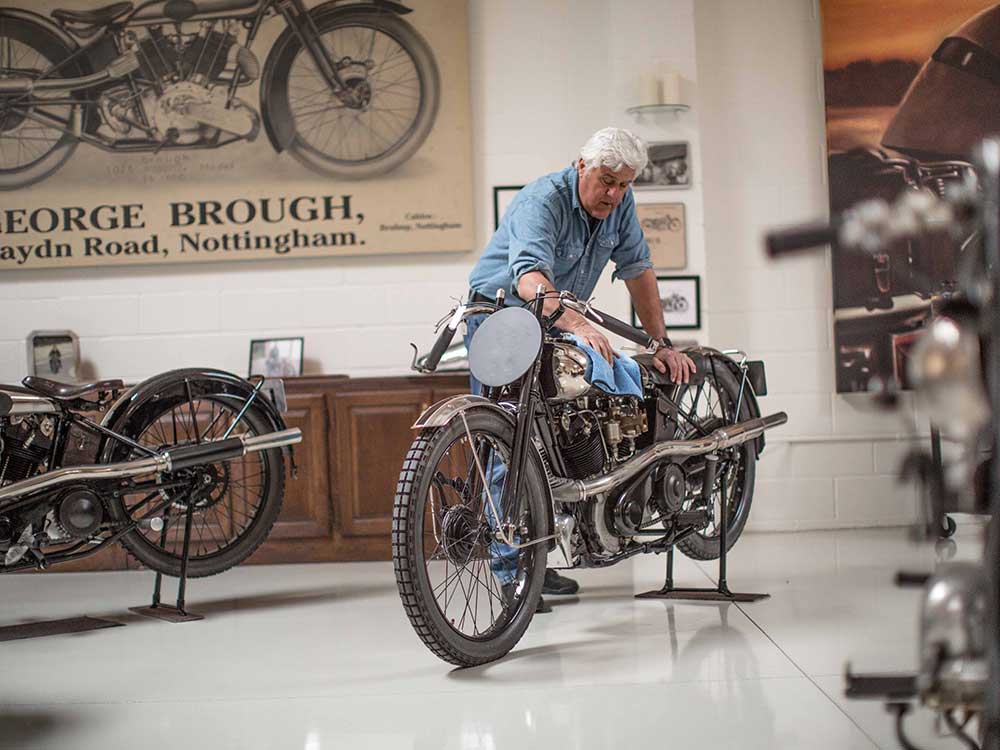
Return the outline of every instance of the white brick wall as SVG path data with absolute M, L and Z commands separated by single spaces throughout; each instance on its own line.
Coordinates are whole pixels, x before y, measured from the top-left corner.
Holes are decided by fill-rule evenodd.
M 698 1 L 695 6 L 707 275 L 707 316 L 711 344 L 723 348 L 738 344 L 766 362 L 770 395 L 761 400 L 764 412 L 787 410 L 790 423 L 771 434 L 760 465 L 750 528 L 781 530 L 904 523 L 916 518 L 916 493 L 912 486 L 899 484 L 894 475 L 918 425 L 911 400 L 905 397 L 897 414 L 874 409 L 865 395 L 835 396 L 829 258 L 819 254 L 772 262 L 764 255 L 761 238 L 767 228 L 826 216 L 827 211 L 820 27 L 816 3 L 806 0 Z

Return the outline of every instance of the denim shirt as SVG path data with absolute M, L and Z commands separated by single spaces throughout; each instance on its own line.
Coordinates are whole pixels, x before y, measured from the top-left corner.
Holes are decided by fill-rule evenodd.
M 522 189 L 511 203 L 483 254 L 470 273 L 470 284 L 473 289 L 490 298 L 495 297 L 497 288 L 505 288 L 509 304 L 518 304 L 516 283 L 526 272 L 539 271 L 545 274 L 558 290 L 571 292 L 583 300 L 590 297 L 606 264 L 611 260 L 616 264 L 613 279 L 630 280 L 652 266 L 649 250 L 638 221 L 631 188 L 610 215 L 598 224 L 592 235 L 588 221 L 589 217 L 579 201 L 577 168 L 574 164 L 563 170 L 543 176 Z

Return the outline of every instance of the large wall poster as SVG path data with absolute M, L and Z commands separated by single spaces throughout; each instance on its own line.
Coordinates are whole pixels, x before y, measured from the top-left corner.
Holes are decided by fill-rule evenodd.
M 828 157 L 831 214 L 841 212 L 860 200 L 878 197 L 891 200 L 903 189 L 943 190 L 950 180 L 961 178 L 975 143 L 987 134 L 1000 132 L 1000 62 L 1000 6 L 988 0 L 822 0 L 822 13 Z M 834 252 L 833 269 L 837 392 L 865 390 L 873 376 L 908 387 L 905 364 L 914 336 L 929 315 L 931 298 L 953 289 L 960 244 L 943 238 L 935 241 L 901 242 L 876 256 Z
M 411 0 L 409 14 L 368 3 L 303 0 L 206 0 L 103 4 L 78 0 L 9 0 L 0 10 L 0 236 L 0 270 L 186 262 L 227 261 L 468 250 L 474 243 L 466 0 Z M 316 44 L 304 44 L 299 32 L 309 28 L 307 12 L 320 36 Z

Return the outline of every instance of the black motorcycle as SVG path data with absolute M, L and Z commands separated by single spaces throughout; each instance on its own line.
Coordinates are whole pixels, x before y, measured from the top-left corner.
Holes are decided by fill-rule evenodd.
M 787 422 L 784 412 L 761 418 L 756 396 L 765 392 L 764 364 L 705 348 L 688 350 L 698 371 L 688 384 L 676 385 L 654 367 L 651 354 L 638 354 L 642 396 L 613 395 L 587 381 L 588 354 L 554 328 L 564 309 L 571 309 L 624 338 L 651 349 L 654 342 L 643 332 L 561 292 L 554 315 L 543 316 L 543 300 L 558 293 L 541 291 L 524 307 L 503 307 L 501 295 L 494 304 L 460 304 L 450 316 L 428 357 L 413 362 L 416 370 L 433 371 L 464 318 L 487 314 L 470 343 L 470 370 L 485 386 L 484 395 L 453 396 L 430 407 L 413 426 L 420 431 L 405 459 L 395 497 L 392 538 L 395 577 L 406 613 L 421 639 L 441 659 L 464 667 L 499 659 L 516 645 L 531 621 L 541 593 L 548 551 L 557 545 L 570 568 L 609 566 L 640 553 L 680 550 L 696 560 L 716 559 L 736 542 L 748 519 L 764 430 Z
M 165 575 L 198 577 L 217 574 L 243 561 L 265 540 L 281 509 L 285 480 L 284 449 L 294 463 L 290 446 L 301 441 L 300 429 L 288 429 L 274 404 L 261 391 L 263 377 L 254 384 L 221 370 L 185 369 L 160 374 L 127 389 L 119 379 L 72 386 L 33 376 L 25 379 L 22 386 L 0 385 L 0 574 L 19 571 L 86 557 L 118 542 L 145 566 Z
M 149 0 L 140 3 L 118 2 L 90 10 L 54 10 L 49 18 L 27 10 L 0 7 L 0 190 L 18 189 L 50 176 L 68 160 L 81 141 L 115 153 L 157 152 L 172 149 L 212 149 L 257 138 L 261 123 L 274 150 L 289 153 L 307 167 L 325 175 L 362 179 L 393 170 L 412 156 L 431 132 L 439 102 L 439 75 L 433 53 L 424 39 L 401 16 L 412 11 L 399 3 L 382 0 L 346 4 L 331 0 L 308 10 L 302 0 Z M 250 48 L 264 22 L 278 15 L 287 26 L 273 45 L 262 67 Z M 240 89 L 260 80 L 260 112 L 237 96 Z

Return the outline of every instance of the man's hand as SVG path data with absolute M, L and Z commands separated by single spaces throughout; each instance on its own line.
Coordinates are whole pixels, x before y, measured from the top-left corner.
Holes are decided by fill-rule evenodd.
M 669 373 L 672 382 L 685 384 L 689 382 L 690 376 L 694 374 L 696 370 L 693 360 L 685 354 L 670 347 L 662 347 L 655 352 L 653 358 L 653 365 L 662 373 Z
M 594 327 L 581 316 L 574 314 L 580 320 L 567 327 L 571 333 L 576 335 L 586 344 L 595 350 L 608 361 L 609 364 L 613 364 L 614 351 L 609 341 L 606 336 Z

